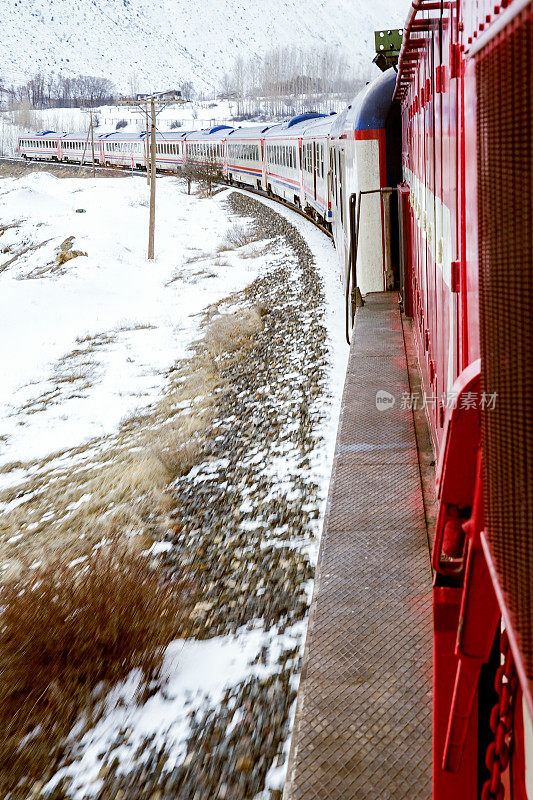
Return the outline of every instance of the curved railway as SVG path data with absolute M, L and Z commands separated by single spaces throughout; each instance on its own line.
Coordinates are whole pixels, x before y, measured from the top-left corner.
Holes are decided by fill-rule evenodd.
M 179 172 L 188 167 L 209 170 L 228 182 L 270 197 L 309 217 L 334 239 L 346 298 L 346 325 L 351 351 L 295 725 L 285 797 L 289 800 L 432 798 L 438 800 L 533 800 L 533 493 L 532 489 L 533 343 L 533 95 L 530 68 L 533 16 L 532 0 L 445 2 L 414 0 L 403 32 L 379 32 L 378 61 L 384 71 L 340 115 L 304 115 L 273 125 L 158 134 L 156 168 Z M 20 137 L 19 152 L 25 157 L 79 163 L 85 136 L 45 133 Z M 98 137 L 97 156 L 100 164 L 136 169 L 146 165 L 146 136 L 114 133 Z M 436 525 L 429 531 L 420 475 L 421 458 L 414 417 L 424 412 L 436 463 Z M 411 350 L 415 352 L 421 381 L 419 392 L 412 380 Z

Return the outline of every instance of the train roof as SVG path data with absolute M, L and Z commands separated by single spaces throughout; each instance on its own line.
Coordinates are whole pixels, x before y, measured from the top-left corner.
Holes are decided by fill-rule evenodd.
M 142 134 L 136 133 L 129 133 L 117 131 L 114 131 L 109 133 L 100 134 L 98 138 L 102 140 L 113 140 L 128 141 L 133 140 L 137 141 L 141 138 Z
M 69 140 L 84 140 L 84 142 L 87 138 L 87 132 L 81 132 L 77 133 L 73 133 L 65 134 L 61 136 L 62 141 Z M 99 137 L 95 137 L 96 140 Z
M 303 137 L 314 137 L 327 136 L 331 131 L 333 125 L 338 115 L 334 114 L 320 117 L 319 118 L 301 123 L 298 127 L 299 135 Z
M 21 135 L 19 138 L 27 138 L 56 139 L 60 139 L 65 137 L 67 135 L 64 133 L 59 133 L 55 131 L 48 130 L 35 133 L 29 133 Z
M 156 139 L 160 140 L 171 141 L 180 141 L 184 139 L 190 131 L 167 131 L 163 132 L 157 131 L 156 134 Z M 140 138 L 146 138 L 146 132 L 144 131 L 140 134 Z
M 264 124 L 237 128 L 232 130 L 228 135 L 228 139 L 241 140 L 253 139 L 258 140 L 264 138 L 268 132 L 270 130 L 274 127 L 278 127 L 278 124 L 274 123 L 262 123 Z
M 312 136 L 323 135 L 327 135 L 331 128 L 334 117 L 330 115 L 319 114 L 315 112 L 309 112 L 311 113 L 299 115 L 287 121 L 271 126 L 265 136 L 265 138 L 284 138 L 288 139 L 305 137 L 307 135 Z
M 228 134 L 234 130 L 232 127 L 224 125 L 220 125 L 211 128 L 198 130 L 199 131 L 191 131 L 185 134 L 186 135 L 182 138 L 194 140 L 220 141 L 226 138 Z
M 331 130 L 331 135 L 337 138 L 352 132 L 362 130 L 376 130 L 384 128 L 391 104 L 396 81 L 396 73 L 392 70 L 388 70 L 379 76 L 358 93 L 347 108 L 336 117 Z

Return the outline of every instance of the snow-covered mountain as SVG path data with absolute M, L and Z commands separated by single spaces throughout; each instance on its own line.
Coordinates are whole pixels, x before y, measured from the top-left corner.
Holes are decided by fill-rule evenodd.
M 353 68 L 367 70 L 374 51 L 373 30 L 402 26 L 409 7 L 408 0 L 1 0 L 0 25 L 0 76 L 7 85 L 24 82 L 37 72 L 71 75 L 88 74 L 110 77 L 121 91 L 127 91 L 133 83 L 139 91 L 173 88 L 188 80 L 204 90 L 218 87 L 222 73 L 231 68 L 237 55 L 260 55 L 275 46 L 295 44 L 304 48 L 331 46 L 341 48 Z

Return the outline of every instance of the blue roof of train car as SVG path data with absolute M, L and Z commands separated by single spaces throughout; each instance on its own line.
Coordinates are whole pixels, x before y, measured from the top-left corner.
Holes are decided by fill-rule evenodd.
M 384 128 L 391 104 L 396 81 L 396 73 L 392 70 L 388 70 L 379 76 L 358 93 L 351 103 L 336 119 L 332 127 L 332 136 L 339 136 L 346 132 L 361 130 L 376 130 Z

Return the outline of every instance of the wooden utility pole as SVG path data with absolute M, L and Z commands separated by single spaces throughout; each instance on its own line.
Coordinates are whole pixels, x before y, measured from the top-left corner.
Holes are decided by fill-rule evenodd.
M 81 164 L 83 166 L 85 159 L 85 155 L 88 147 L 89 141 L 91 141 L 92 157 L 92 161 L 93 177 L 95 177 L 95 156 L 94 137 L 93 114 L 93 110 L 91 109 L 89 110 L 90 118 L 90 122 L 88 132 L 83 151 L 82 155 Z
M 149 99 L 145 99 L 125 101 L 125 105 L 133 105 L 138 107 L 139 112 L 145 114 L 146 126 L 146 156 L 147 182 L 150 186 L 150 201 L 149 224 L 148 249 L 148 260 L 153 261 L 155 257 L 155 228 L 156 206 L 156 127 L 157 115 L 166 108 L 166 103 L 158 107 L 156 112 L 156 100 L 154 95 Z
M 83 166 L 87 149 L 88 147 L 90 136 L 90 127 L 89 129 L 86 140 L 84 145 L 84 149 L 82 155 L 81 165 Z
M 146 167 L 147 181 L 147 185 L 150 185 L 150 144 L 149 140 L 150 136 L 149 119 L 148 107 L 146 107 L 146 141 L 145 145 L 146 157 Z
M 93 116 L 93 112 L 91 108 L 90 113 L 90 125 L 91 139 L 92 155 L 92 159 L 93 179 L 96 173 L 95 170 L 95 160 L 94 137 Z
M 155 100 L 153 96 L 150 101 L 151 117 L 151 139 L 150 146 L 151 156 L 150 160 L 151 166 L 150 199 L 149 238 L 148 245 L 148 260 L 154 260 L 155 226 L 155 212 L 156 190 L 156 123 Z

